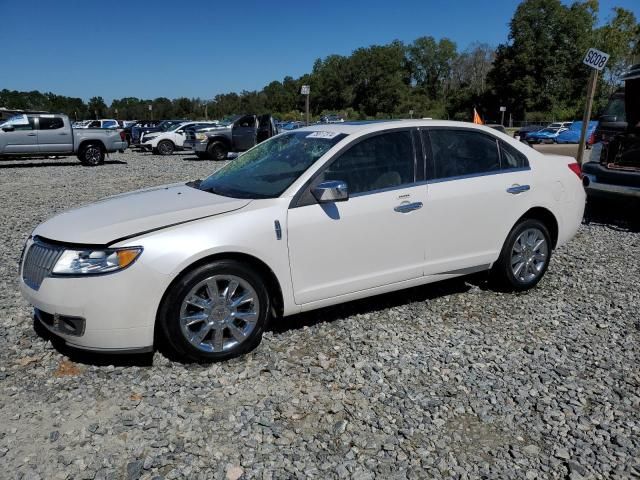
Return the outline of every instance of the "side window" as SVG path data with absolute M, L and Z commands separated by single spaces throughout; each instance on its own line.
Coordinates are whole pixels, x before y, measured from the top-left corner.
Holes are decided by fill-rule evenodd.
M 431 129 L 429 133 L 432 154 L 429 179 L 443 179 L 455 177 L 480 174 L 500 170 L 500 159 L 496 139 L 489 135 L 468 130 Z
M 64 124 L 62 119 L 57 117 L 39 117 L 39 130 L 53 130 L 63 128 Z
M 362 193 L 409 184 L 415 182 L 414 165 L 414 155 L 410 131 L 400 131 L 387 133 L 365 139 L 355 145 L 345 152 L 327 167 L 323 174 L 322 180 L 341 180 L 347 183 L 350 194 Z
M 18 131 L 33 130 L 35 129 L 35 122 L 34 117 L 23 115 L 19 115 L 12 117 L 6 121 L 6 126 L 14 126 L 14 131 Z
M 529 167 L 528 159 L 525 155 L 521 153 L 511 146 L 500 140 L 501 166 L 502 169 L 523 168 Z
M 243 127 L 254 127 L 256 126 L 255 117 L 251 115 L 250 115 L 243 117 L 237 121 L 236 126 Z
M 92 121 L 88 126 L 88 128 L 100 128 L 101 126 L 100 121 Z
M 102 127 L 105 128 L 116 128 L 117 126 L 117 122 L 113 121 L 104 121 Z

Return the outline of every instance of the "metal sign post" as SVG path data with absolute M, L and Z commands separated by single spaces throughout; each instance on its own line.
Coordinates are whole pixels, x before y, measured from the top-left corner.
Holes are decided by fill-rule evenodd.
M 589 66 L 592 70 L 589 79 L 587 91 L 587 98 L 583 118 L 578 152 L 576 160 L 581 166 L 583 162 L 584 151 L 586 146 L 586 136 L 590 120 L 594 96 L 597 85 L 598 72 L 603 70 L 609 58 L 609 55 L 594 48 L 590 48 L 584 58 L 583 63 Z
M 306 121 L 306 125 L 309 125 L 310 121 L 309 112 L 309 106 L 310 86 L 308 85 L 302 85 L 300 93 L 305 96 L 305 103 Z

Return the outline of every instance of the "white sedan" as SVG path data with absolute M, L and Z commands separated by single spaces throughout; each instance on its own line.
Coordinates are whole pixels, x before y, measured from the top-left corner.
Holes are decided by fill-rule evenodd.
M 176 355 L 191 361 L 221 360 L 244 353 L 258 345 L 268 320 L 339 303 L 480 271 L 489 271 L 492 280 L 512 290 L 528 290 L 540 281 L 550 263 L 552 250 L 571 240 L 581 223 L 585 202 L 578 164 L 571 157 L 545 156 L 493 129 L 468 123 L 419 120 L 315 125 L 279 135 L 256 146 L 205 179 L 123 194 L 60 214 L 38 226 L 27 241 L 20 270 L 22 295 L 35 307 L 36 319 L 71 346 L 99 351 L 150 351 L 156 338 Z
M 182 149 L 186 136 L 186 129 L 191 128 L 201 128 L 216 125 L 214 122 L 182 122 L 165 131 L 156 132 L 152 132 L 144 134 L 140 142 L 140 147 L 146 150 L 162 155 L 172 155 L 174 151 Z

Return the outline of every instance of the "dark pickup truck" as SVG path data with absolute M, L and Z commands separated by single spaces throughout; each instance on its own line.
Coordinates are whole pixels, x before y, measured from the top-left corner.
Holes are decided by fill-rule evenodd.
M 208 128 L 204 131 L 187 133 L 186 144 L 188 148 L 192 147 L 198 157 L 202 159 L 225 160 L 230 152 L 240 152 L 245 151 L 276 134 L 277 130 L 273 117 L 269 114 L 259 115 L 236 115 L 222 121 L 219 127 L 213 128 Z
M 599 119 L 599 125 L 594 134 L 595 142 L 591 155 L 591 161 L 584 163 L 582 167 L 583 181 L 587 194 L 592 197 L 623 197 L 640 199 L 640 64 L 634 66 L 622 77 L 625 81 L 625 89 L 616 93 L 611 97 L 603 115 Z

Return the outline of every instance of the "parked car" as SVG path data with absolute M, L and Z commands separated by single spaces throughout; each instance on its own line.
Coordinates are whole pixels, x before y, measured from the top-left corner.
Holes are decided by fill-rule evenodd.
M 565 144 L 575 144 L 579 143 L 582 129 L 583 121 L 574 121 L 568 129 L 560 133 L 555 139 L 556 143 Z M 598 123 L 597 121 L 590 121 L 587 127 L 586 142 L 589 146 L 593 141 L 593 135 Z
M 568 128 L 558 127 L 546 127 L 538 131 L 529 133 L 526 137 L 526 141 L 531 144 L 544 143 L 554 143 L 559 134 L 563 132 Z
M 206 139 L 206 133 L 216 130 L 220 128 L 226 128 L 220 122 L 216 120 L 209 125 L 204 127 L 188 127 L 185 131 L 185 139 L 183 145 L 183 150 L 194 150 L 196 143 Z
M 329 114 L 321 117 L 320 118 L 320 123 L 341 123 L 345 121 L 343 116 L 336 114 Z
M 162 131 L 166 131 L 174 126 L 188 120 L 165 120 L 159 121 L 149 121 L 141 122 L 132 127 L 131 132 L 131 145 L 135 147 L 139 146 L 142 138 L 146 133 Z
M 150 151 L 155 154 L 166 155 L 174 154 L 174 151 L 183 149 L 183 144 L 186 138 L 186 133 L 187 129 L 195 127 L 206 127 L 214 124 L 211 122 L 182 122 L 164 131 L 145 133 L 140 144 L 140 148 L 146 151 Z
M 499 124 L 486 124 L 487 127 L 492 128 L 505 134 L 507 133 L 506 129 L 503 125 Z
M 489 270 L 493 281 L 517 292 L 532 288 L 542 279 L 555 248 L 571 240 L 580 226 L 586 199 L 578 165 L 572 157 L 548 157 L 486 126 L 454 122 L 416 120 L 315 125 L 279 135 L 256 146 L 205 179 L 137 191 L 64 212 L 37 226 L 26 243 L 20 269 L 20 290 L 35 310 L 36 320 L 70 345 L 103 352 L 149 351 L 158 337 L 173 354 L 192 361 L 221 360 L 247 352 L 259 343 L 268 319 L 476 272 Z
M 292 122 L 287 122 L 283 124 L 278 128 L 278 132 L 284 132 L 293 130 L 304 127 L 306 125 L 305 122 L 299 121 L 290 121 Z
M 622 111 L 620 107 L 620 97 L 619 92 L 613 95 L 605 109 L 605 114 L 600 117 L 600 122 L 595 135 L 600 141 L 594 145 L 589 162 L 583 164 L 583 181 L 587 194 L 591 197 L 613 197 L 640 200 L 640 64 L 634 66 L 622 77 L 625 82 L 625 90 L 622 98 L 624 102 Z M 624 129 L 620 130 L 621 119 L 624 119 Z M 604 122 L 606 126 L 600 131 L 600 127 Z
M 75 154 L 83 165 L 92 166 L 100 165 L 104 162 L 105 154 L 124 149 L 126 145 L 120 131 L 106 129 L 72 129 L 68 116 L 56 114 L 23 114 L 15 116 L 0 124 L 0 157 L 7 156 L 33 156 L 50 155 L 65 156 Z
M 527 125 L 520 128 L 514 132 L 513 137 L 517 140 L 522 142 L 526 142 L 527 137 L 530 133 L 537 132 L 543 129 L 544 127 L 540 125 Z
M 259 115 L 250 114 L 248 115 L 237 115 L 223 120 L 220 127 L 195 137 L 197 141 L 194 145 L 194 150 L 199 158 L 204 159 L 225 160 L 230 152 L 241 152 L 249 149 L 261 142 L 277 134 L 275 123 L 270 114 Z
M 85 123 L 78 127 L 73 128 L 96 128 L 115 129 L 120 128 L 118 121 L 114 119 L 100 119 L 98 120 L 92 120 Z

